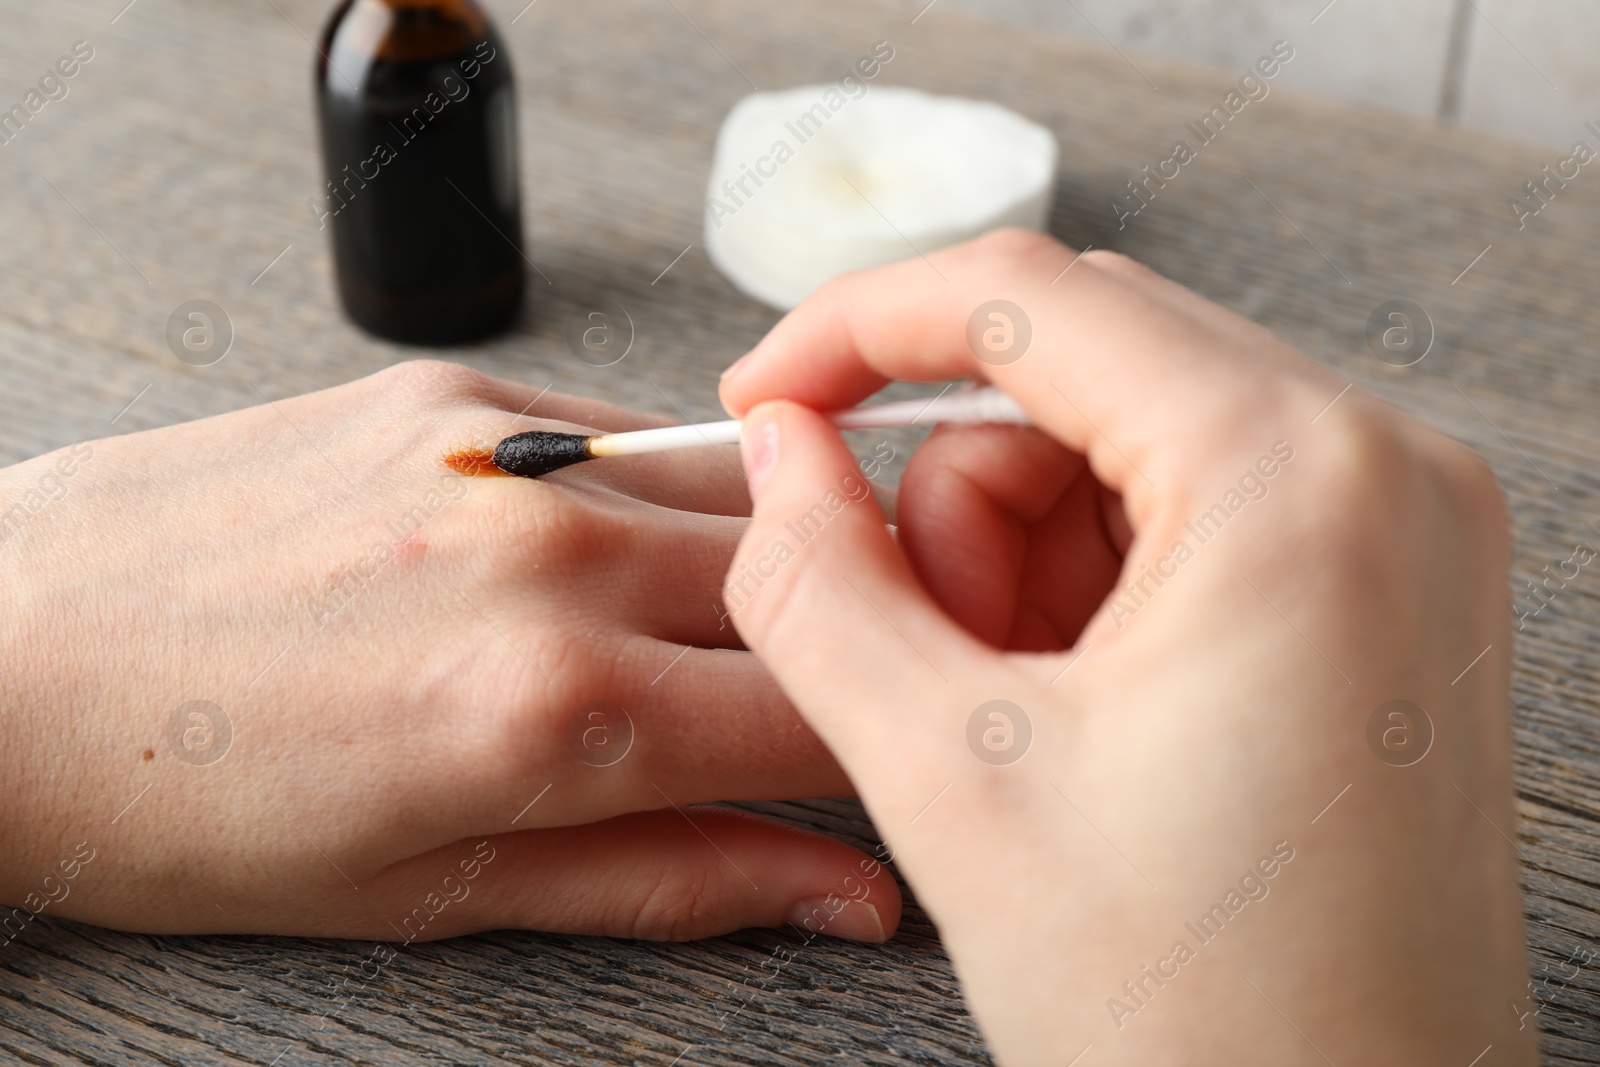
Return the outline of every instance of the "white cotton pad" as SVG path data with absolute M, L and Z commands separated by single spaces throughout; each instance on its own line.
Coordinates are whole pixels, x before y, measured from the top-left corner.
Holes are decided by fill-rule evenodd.
M 741 291 L 779 308 L 790 309 L 831 277 L 849 271 L 878 266 L 963 241 L 997 227 L 1016 225 L 1042 230 L 1049 214 L 1059 153 L 1051 132 L 996 104 L 857 82 L 855 96 L 835 84 L 748 95 L 731 110 L 719 133 L 706 205 L 705 244 L 713 262 Z

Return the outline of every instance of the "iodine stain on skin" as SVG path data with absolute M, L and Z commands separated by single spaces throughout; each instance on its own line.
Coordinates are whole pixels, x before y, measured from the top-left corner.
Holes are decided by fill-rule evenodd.
M 447 467 L 463 475 L 472 477 L 481 476 L 506 477 L 510 476 L 495 465 L 493 449 L 473 446 L 455 449 L 442 456 L 441 461 Z

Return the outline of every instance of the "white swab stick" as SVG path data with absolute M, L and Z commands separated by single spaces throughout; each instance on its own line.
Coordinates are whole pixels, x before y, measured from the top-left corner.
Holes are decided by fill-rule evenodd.
M 923 400 L 911 400 L 843 410 L 829 415 L 830 421 L 841 430 L 846 430 L 943 423 L 974 424 L 1027 424 L 1032 421 L 1012 398 L 992 386 Z M 590 456 L 608 457 L 739 442 L 742 424 L 737 419 L 602 435 L 588 438 L 587 447 Z

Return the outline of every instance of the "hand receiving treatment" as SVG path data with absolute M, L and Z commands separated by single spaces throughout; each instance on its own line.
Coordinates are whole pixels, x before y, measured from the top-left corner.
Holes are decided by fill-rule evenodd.
M 619 460 L 534 482 L 457 474 L 442 458 L 521 430 L 614 431 L 655 424 L 640 415 L 501 382 L 450 364 L 411 363 L 339 388 L 191 424 L 81 445 L 0 471 L 0 500 L 20 503 L 0 517 L 0 702 L 0 892 L 10 935 L 39 912 L 151 932 L 259 932 L 410 941 L 504 926 L 673 940 L 802 920 L 821 933 L 878 941 L 895 930 L 901 905 L 891 876 L 844 844 L 698 801 L 841 796 L 849 782 L 721 616 L 719 586 L 747 520 L 749 498 L 733 457 L 670 455 Z
M 1047 237 L 1010 230 L 922 259 L 836 280 L 794 311 L 723 380 L 723 401 L 744 423 L 745 462 L 756 510 L 727 581 L 733 623 L 843 764 L 945 941 L 981 1025 L 1003 1064 L 1453 1064 L 1533 1064 L 1536 1032 L 1513 1012 L 1527 982 L 1511 778 L 1506 515 L 1492 474 L 1472 453 L 1358 391 L 1245 320 L 1114 253 L 1075 254 Z M 871 498 L 839 492 L 860 477 L 838 434 L 813 411 L 851 406 L 892 379 L 930 380 L 984 377 L 1020 400 L 1038 426 L 939 428 L 913 457 L 902 481 L 896 537 Z

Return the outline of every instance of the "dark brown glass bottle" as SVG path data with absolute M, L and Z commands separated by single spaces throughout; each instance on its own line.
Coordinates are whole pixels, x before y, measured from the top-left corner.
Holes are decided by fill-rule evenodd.
M 508 326 L 517 314 L 525 290 L 513 76 L 510 56 L 484 12 L 471 0 L 344 0 L 333 12 L 319 42 L 316 94 L 327 183 L 323 199 L 311 201 L 312 213 L 331 234 L 340 296 L 347 314 L 360 326 L 381 337 L 409 344 L 449 344 L 482 338 Z

